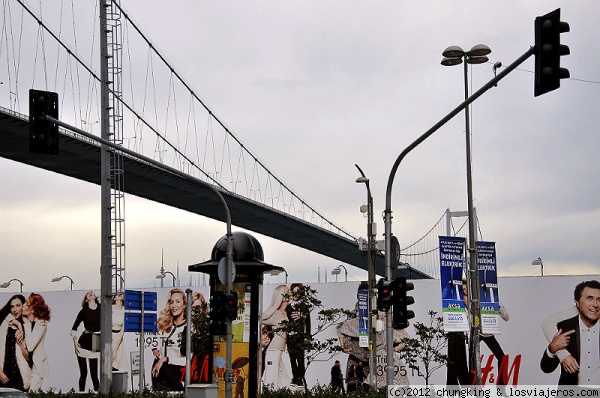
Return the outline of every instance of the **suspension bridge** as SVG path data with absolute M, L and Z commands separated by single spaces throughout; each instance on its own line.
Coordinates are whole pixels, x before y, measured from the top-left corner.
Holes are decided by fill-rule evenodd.
M 60 120 L 100 137 L 102 124 L 107 125 L 108 136 L 113 142 L 212 185 L 220 191 L 229 205 L 234 225 L 313 251 L 363 269 L 367 267 L 366 253 L 359 251 L 359 237 L 352 236 L 307 203 L 261 162 L 225 124 L 156 48 L 118 2 L 110 2 L 106 12 L 106 44 L 98 38 L 100 15 L 99 5 L 74 5 L 69 9 L 44 9 L 41 1 L 36 10 L 21 0 L 3 2 L 3 26 L 0 36 L 0 52 L 3 94 L 0 100 L 0 156 L 22 163 L 97 184 L 101 184 L 101 146 L 94 141 L 67 130 L 60 130 L 60 153 L 56 156 L 28 153 L 28 90 L 32 88 L 57 92 L 59 97 Z M 116 273 L 124 270 L 124 194 L 132 194 L 224 222 L 223 208 L 208 189 L 134 157 L 114 151 L 110 158 L 111 204 L 111 245 Z M 434 227 L 418 241 L 402 250 L 401 262 L 408 265 L 394 271 L 395 276 L 426 278 L 438 276 L 438 235 L 465 233 L 463 227 L 454 229 L 447 210 Z M 101 122 L 102 82 L 107 82 L 109 118 Z M 108 68 L 102 71 L 98 40 L 105 45 Z M 383 256 L 378 252 L 375 272 L 385 274 Z

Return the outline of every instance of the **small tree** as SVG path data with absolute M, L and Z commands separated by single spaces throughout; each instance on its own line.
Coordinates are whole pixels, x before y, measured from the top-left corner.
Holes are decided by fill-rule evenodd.
M 305 330 L 303 322 L 299 322 L 293 319 L 284 321 L 277 327 L 273 331 L 295 336 L 293 346 L 288 346 L 288 351 L 294 352 L 303 352 L 306 360 L 305 373 L 307 368 L 320 356 L 325 355 L 325 358 L 319 360 L 327 361 L 333 357 L 337 352 L 343 351 L 337 342 L 337 338 L 330 338 L 323 340 L 318 340 L 318 335 L 339 322 L 343 319 L 357 316 L 353 311 L 342 309 L 324 309 L 321 301 L 316 296 L 316 290 L 304 285 L 296 288 L 285 295 L 289 302 L 293 302 L 294 311 L 303 316 L 308 316 L 318 310 L 317 315 L 317 324 L 311 328 L 313 330 Z M 304 386 L 305 396 L 308 396 L 308 391 L 305 374 L 302 377 Z
M 433 311 L 429 311 L 429 325 L 418 322 L 414 323 L 415 337 L 402 339 L 401 341 L 405 346 L 402 352 L 405 360 L 410 369 L 416 370 L 424 379 L 427 386 L 434 371 L 448 364 L 448 356 L 443 353 L 445 347 L 447 347 L 447 334 L 443 328 L 443 317 L 437 317 L 437 312 Z M 423 372 L 420 371 L 419 363 L 423 364 Z
M 192 306 L 192 312 L 191 317 L 192 323 L 191 336 L 191 351 L 193 355 L 191 367 L 192 372 L 191 377 L 192 381 L 201 382 L 210 382 L 210 371 L 206 375 L 207 370 L 204 369 L 204 375 L 201 371 L 201 365 L 205 362 L 206 356 L 210 354 L 213 342 L 209 329 L 210 318 L 209 313 L 209 304 L 203 301 L 201 304 Z

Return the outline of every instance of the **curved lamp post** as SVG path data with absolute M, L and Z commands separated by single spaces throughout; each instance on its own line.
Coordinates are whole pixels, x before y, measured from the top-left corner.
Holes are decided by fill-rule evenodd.
M 338 276 L 341 272 L 342 267 L 343 268 L 345 272 L 345 282 L 347 282 L 347 277 L 348 273 L 346 267 L 340 264 L 339 266 L 333 269 L 331 273 L 332 275 L 336 275 L 336 283 L 337 281 L 337 274 Z
M 175 287 L 176 283 L 176 278 L 174 274 L 172 272 L 168 271 L 163 271 L 165 270 L 161 268 L 161 272 L 156 276 L 156 279 L 160 279 L 161 281 L 161 287 L 163 287 L 163 283 L 162 282 L 166 276 L 168 274 L 170 274 L 172 276 L 173 280 L 173 287 Z
M 466 134 L 466 163 L 467 185 L 469 230 L 469 240 L 467 249 L 469 256 L 467 279 L 469 288 L 470 306 L 472 314 L 469 318 L 471 334 L 470 367 L 475 369 L 476 373 L 476 385 L 481 385 L 481 367 L 479 359 L 480 323 L 479 279 L 478 275 L 477 254 L 477 246 L 475 236 L 475 220 L 473 206 L 473 195 L 471 165 L 472 165 L 471 154 L 470 125 L 469 106 L 465 106 L 465 112 Z M 491 49 L 487 45 L 479 44 L 473 47 L 470 51 L 466 52 L 457 46 L 451 46 L 445 49 L 442 54 L 444 58 L 440 61 L 443 66 L 454 66 L 464 63 L 464 97 L 466 101 L 469 97 L 468 86 L 468 64 L 480 64 L 488 61 L 487 55 L 491 53 Z
M 233 247 L 231 213 L 223 195 L 216 187 L 202 180 L 184 173 L 174 168 L 159 162 L 153 159 L 137 153 L 127 148 L 118 145 L 106 139 L 94 135 L 76 127 L 60 121 L 49 116 L 45 116 L 44 119 L 82 135 L 116 151 L 121 152 L 146 162 L 158 168 L 200 185 L 209 190 L 216 196 L 224 211 L 223 219 L 226 224 L 227 252 L 226 257 L 227 290 L 231 291 L 233 287 Z M 110 358 L 112 349 L 111 321 L 112 307 L 108 304 L 105 316 L 102 317 L 101 326 L 101 339 L 102 353 L 101 358 Z M 231 321 L 228 321 L 226 339 L 226 367 L 225 394 L 226 398 L 232 398 L 232 334 Z M 109 384 L 112 380 L 111 365 L 110 360 L 101 360 L 100 373 L 101 373 L 100 390 L 106 394 L 109 389 Z M 104 269 L 101 275 L 101 285 L 102 291 L 110 290 L 105 285 L 110 281 Z M 140 378 L 140 387 L 144 386 L 143 373 Z M 110 300 L 108 295 L 102 299 Z
M 20 283 L 20 290 L 21 294 L 23 291 L 23 282 L 18 279 L 12 279 L 7 282 L 0 284 L 0 288 L 7 288 L 10 286 L 11 282 L 16 281 Z
M 73 289 L 74 282 L 72 278 L 66 275 L 62 275 L 64 276 L 59 276 L 52 279 L 51 282 L 58 282 L 64 278 L 65 278 L 69 279 L 70 283 L 70 290 L 74 290 Z

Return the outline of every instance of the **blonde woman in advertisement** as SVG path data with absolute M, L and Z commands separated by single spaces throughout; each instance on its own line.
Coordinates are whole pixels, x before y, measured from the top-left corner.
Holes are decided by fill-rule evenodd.
M 159 387 L 172 391 L 182 391 L 185 372 L 186 359 L 185 354 L 185 345 L 181 343 L 185 341 L 186 314 L 185 311 L 187 300 L 185 293 L 180 288 L 174 288 L 170 290 L 165 308 L 160 313 L 157 323 L 158 332 L 161 334 L 162 349 L 153 348 L 154 360 L 151 371 L 153 387 Z
M 266 349 L 265 358 L 265 370 L 263 376 L 263 385 L 269 385 L 275 389 L 289 386 L 290 379 L 282 359 L 283 353 L 286 348 L 286 334 L 282 331 L 274 333 L 270 343 Z M 271 304 L 263 313 L 262 318 L 262 324 L 268 326 L 275 328 L 279 326 L 282 321 L 289 321 L 286 312 L 288 301 L 286 297 L 289 291 L 287 285 L 281 285 L 274 288 Z
M 18 337 L 19 326 L 24 322 L 22 313 L 24 303 L 27 301 L 23 295 L 18 294 L 11 297 L 8 301 L 5 306 L 0 309 L 0 344 L 4 344 L 0 348 L 0 387 L 10 387 L 25 391 L 29 388 L 31 377 L 31 369 L 28 363 L 28 353 L 26 349 L 22 333 Z
M 127 366 L 124 347 L 123 348 L 124 328 L 124 320 L 125 316 L 124 303 L 124 292 L 119 292 L 112 296 L 112 302 L 112 370 L 125 370 Z
M 27 319 L 24 325 L 25 331 L 25 342 L 32 367 L 30 391 L 40 391 L 44 380 L 49 374 L 49 367 L 45 347 L 45 338 L 50 318 L 51 312 L 43 297 L 39 294 L 31 293 L 23 307 L 23 316 Z

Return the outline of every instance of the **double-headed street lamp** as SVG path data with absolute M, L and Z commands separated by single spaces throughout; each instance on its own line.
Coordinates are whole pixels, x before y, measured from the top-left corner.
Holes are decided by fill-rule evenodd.
M 74 282 L 72 278 L 66 275 L 62 275 L 64 276 L 59 276 L 52 279 L 51 282 L 58 282 L 64 278 L 65 278 L 69 279 L 70 283 L 70 290 L 74 290 L 73 289 Z
M 20 290 L 21 294 L 23 291 L 23 282 L 18 279 L 12 279 L 7 282 L 0 284 L 0 288 L 7 288 L 10 286 L 11 282 L 16 281 L 20 283 Z
M 470 359 L 471 368 L 475 369 L 476 380 L 475 385 L 481 385 L 481 366 L 479 360 L 480 324 L 480 302 L 478 268 L 477 259 L 477 246 L 475 238 L 475 223 L 473 205 L 473 191 L 472 186 L 470 125 L 469 106 L 465 106 L 465 112 L 466 134 L 466 157 L 469 234 L 468 250 L 469 256 L 467 279 L 469 290 L 470 307 L 471 315 L 469 319 L 471 336 Z M 468 64 L 480 64 L 488 61 L 487 55 L 491 53 L 491 49 L 487 45 L 479 44 L 473 47 L 470 51 L 466 52 L 457 46 L 451 46 L 445 49 L 442 54 L 444 58 L 440 63 L 445 66 L 453 66 L 464 63 L 464 90 L 465 101 L 469 98 L 468 85 Z

